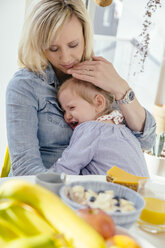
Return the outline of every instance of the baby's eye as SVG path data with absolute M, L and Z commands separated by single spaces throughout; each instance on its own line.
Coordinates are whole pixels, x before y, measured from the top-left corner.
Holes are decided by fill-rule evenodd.
M 74 110 L 75 108 L 75 106 L 71 106 L 70 109 L 70 110 Z

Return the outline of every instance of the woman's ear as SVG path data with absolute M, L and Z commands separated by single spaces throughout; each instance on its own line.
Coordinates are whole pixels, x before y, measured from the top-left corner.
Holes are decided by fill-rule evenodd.
M 106 103 L 105 98 L 102 94 L 99 94 L 95 95 L 94 99 L 94 103 L 96 108 L 96 112 L 99 113 L 105 109 L 105 105 Z

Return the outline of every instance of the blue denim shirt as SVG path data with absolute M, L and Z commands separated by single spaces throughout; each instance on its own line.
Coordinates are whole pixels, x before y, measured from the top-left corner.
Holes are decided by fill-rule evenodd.
M 51 65 L 49 65 L 45 71 L 47 77 L 46 78 L 42 75 L 39 75 L 26 69 L 21 69 L 15 73 L 8 85 L 6 93 L 6 113 L 7 133 L 9 150 L 12 167 L 11 175 L 34 175 L 38 173 L 46 171 L 60 158 L 63 151 L 68 145 L 72 134 L 72 130 L 66 123 L 63 118 L 63 114 L 57 102 L 57 93 L 59 82 Z M 155 137 L 155 121 L 151 114 L 146 110 L 146 121 L 144 131 L 143 133 L 138 132 L 134 133 L 140 142 L 142 147 L 147 149 L 153 146 L 153 144 Z

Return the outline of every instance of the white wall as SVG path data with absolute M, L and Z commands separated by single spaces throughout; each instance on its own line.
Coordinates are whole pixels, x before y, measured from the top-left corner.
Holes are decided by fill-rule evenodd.
M 17 50 L 18 42 L 23 21 L 24 16 L 25 4 L 25 0 L 0 0 L 0 32 L 1 36 L 0 41 L 0 169 L 1 169 L 3 162 L 7 144 L 6 134 L 5 111 L 5 95 L 6 87 L 10 79 L 17 68 Z
M 94 27 L 96 27 L 100 21 L 102 24 L 102 30 L 100 26 L 96 28 L 95 43 L 95 54 L 98 55 L 103 56 L 114 64 L 115 68 L 119 73 L 129 84 L 133 88 L 138 99 L 143 106 L 151 112 L 152 112 L 158 90 L 159 91 L 158 87 L 160 75 L 160 70 L 163 57 L 163 52 L 165 49 L 165 29 L 163 24 L 165 20 L 164 11 L 165 13 L 165 0 L 161 2 L 162 6 L 157 8 L 155 12 L 153 12 L 151 18 L 152 24 L 150 25 L 148 30 L 150 35 L 148 55 L 144 64 L 140 61 L 143 59 L 143 55 L 139 53 L 136 59 L 135 56 L 137 49 L 133 43 L 133 39 L 139 39 L 139 35 L 142 33 L 143 27 L 142 25 L 146 19 L 145 13 L 148 0 L 122 0 L 124 1 L 117 0 L 113 0 L 113 3 L 120 3 L 120 6 L 115 5 L 116 7 L 114 13 L 118 12 L 119 21 L 117 27 L 117 34 L 112 36 L 106 34 L 106 29 L 111 29 L 111 16 L 108 17 L 108 22 L 105 24 L 103 20 L 107 18 L 105 11 L 105 9 L 98 6 L 96 8 L 96 12 L 93 19 L 95 23 Z M 163 103 L 165 104 L 165 94 L 161 94 L 165 87 L 165 81 L 163 78 L 163 86 L 160 91 L 161 95 L 161 99 L 164 95 Z M 142 68 L 142 65 L 144 65 L 144 72 L 140 72 Z M 110 11 L 111 5 L 106 9 Z M 104 18 L 101 18 L 104 10 Z M 94 4 L 94 0 L 90 2 Z M 142 39 L 140 40 L 144 46 Z M 156 98 L 160 99 L 160 95 Z
M 153 106 L 155 102 L 157 93 L 160 74 L 160 69 L 163 57 L 163 54 L 165 46 L 165 29 L 163 25 L 165 18 L 164 14 L 165 10 L 165 1 L 161 1 L 162 5 L 161 8 L 157 8 L 156 12 L 152 14 L 152 18 L 151 19 L 152 23 L 149 29 L 150 36 L 149 45 L 149 53 L 144 65 L 144 72 L 132 77 L 133 73 L 139 71 L 138 67 L 139 67 L 138 63 L 140 59 L 134 59 L 134 56 L 132 56 L 132 61 L 131 61 L 129 70 L 131 73 L 128 79 L 128 66 L 124 62 L 128 56 L 127 51 L 123 51 L 123 46 L 119 46 L 115 55 L 114 65 L 122 64 L 124 66 L 120 67 L 119 73 L 128 80 L 129 84 L 134 89 L 138 99 L 142 105 L 152 112 Z M 130 39 L 137 38 L 142 31 L 142 24 L 145 18 L 144 15 L 146 10 L 145 8 L 149 0 L 124 0 L 123 3 L 124 3 L 123 7 L 122 16 L 119 22 L 117 35 L 118 39 Z

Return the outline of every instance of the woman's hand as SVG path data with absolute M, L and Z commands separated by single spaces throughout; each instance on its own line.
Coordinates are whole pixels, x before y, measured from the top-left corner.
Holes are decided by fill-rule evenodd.
M 116 71 L 112 64 L 102 57 L 97 57 L 93 56 L 91 61 L 85 61 L 75 65 L 73 68 L 68 70 L 68 74 L 72 74 L 73 77 L 81 80 L 88 81 L 101 88 L 113 94 L 114 95 L 116 100 L 124 99 L 123 98 L 129 88 L 129 86 L 125 80 L 121 78 L 119 74 Z M 129 104 L 122 104 L 121 103 L 120 108 L 124 116 L 126 121 L 129 128 L 135 131 L 143 131 L 143 130 L 145 123 L 145 112 L 144 108 L 140 105 L 136 98 Z
M 120 77 L 111 63 L 102 57 L 97 57 L 93 56 L 92 59 L 94 60 L 90 61 L 85 61 L 75 65 L 73 68 L 68 70 L 67 72 L 73 76 L 75 78 L 90 82 L 99 87 L 113 94 L 117 100 L 122 99 L 129 87 L 125 80 Z

